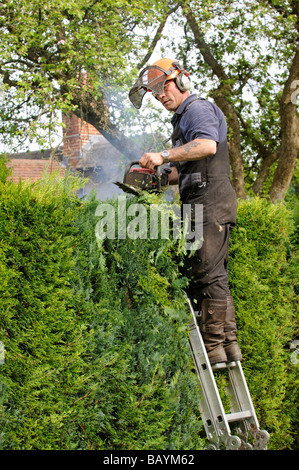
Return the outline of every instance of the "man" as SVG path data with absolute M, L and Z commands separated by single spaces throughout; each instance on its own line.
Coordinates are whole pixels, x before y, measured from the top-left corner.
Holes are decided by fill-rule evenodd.
M 158 153 L 149 152 L 144 154 L 139 161 L 141 167 L 153 169 L 157 166 L 169 162 L 172 170 L 169 179 L 170 184 L 178 184 L 182 204 L 203 204 L 203 243 L 200 249 L 187 261 L 190 279 L 188 294 L 194 305 L 201 310 L 201 332 L 211 364 L 241 360 L 242 356 L 237 341 L 235 315 L 233 301 L 229 291 L 227 266 L 230 228 L 235 225 L 237 205 L 235 192 L 231 184 L 227 140 L 227 125 L 222 111 L 214 104 L 189 93 L 190 81 L 189 74 L 178 62 L 165 58 L 157 61 L 152 65 L 142 70 L 129 95 L 131 101 L 136 108 L 140 108 L 144 94 L 150 90 L 167 110 L 174 113 L 171 121 L 173 126 L 172 149 Z

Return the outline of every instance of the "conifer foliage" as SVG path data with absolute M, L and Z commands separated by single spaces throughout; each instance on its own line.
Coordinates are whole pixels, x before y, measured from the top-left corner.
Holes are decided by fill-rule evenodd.
M 149 449 L 203 449 L 206 443 L 199 411 L 198 383 L 193 371 L 186 333 L 190 318 L 183 291 L 187 281 L 178 271 L 185 255 L 181 239 L 96 239 L 96 231 L 98 202 L 94 196 L 85 201 L 76 197 L 77 181 L 68 177 L 63 180 L 45 175 L 41 182 L 14 184 L 8 181 L 5 167 L 0 168 L 0 340 L 5 346 L 5 359 L 0 366 L 0 449 L 66 449 Z M 290 281 L 293 275 L 285 258 L 292 256 L 289 226 L 283 224 L 287 217 L 283 210 L 264 203 L 244 202 L 240 208 L 241 225 L 234 232 L 231 257 L 232 291 L 236 302 L 241 346 L 246 360 L 244 366 L 263 427 L 273 433 L 273 448 L 292 448 L 292 429 L 297 416 L 294 386 L 298 366 L 291 363 L 287 346 L 292 338 L 294 327 L 294 287 Z M 155 196 L 146 196 L 142 201 L 145 205 L 155 202 Z M 260 214 L 259 225 L 264 220 L 264 225 L 254 229 L 256 214 Z M 133 203 L 135 198 L 127 198 L 127 206 Z M 264 217 L 272 220 L 272 230 Z M 280 303 L 274 300 L 279 293 Z
M 74 195 L 74 186 L 69 178 L 62 182 L 45 176 L 44 180 L 33 185 L 21 183 L 17 185 L 8 182 L 2 183 L 0 198 L 1 256 L 0 260 L 1 284 L 1 339 L 5 347 L 5 361 L 1 368 L 1 402 L 0 421 L 2 449 L 128 449 L 199 448 L 203 445 L 199 433 L 201 427 L 198 405 L 197 382 L 190 370 L 189 352 L 185 332 L 189 317 L 182 301 L 181 288 L 185 281 L 180 279 L 175 263 L 171 261 L 171 253 L 176 247 L 166 241 L 163 251 L 160 242 L 156 241 L 156 246 L 125 240 L 98 244 L 95 235 L 95 212 L 98 202 L 93 198 L 84 203 Z

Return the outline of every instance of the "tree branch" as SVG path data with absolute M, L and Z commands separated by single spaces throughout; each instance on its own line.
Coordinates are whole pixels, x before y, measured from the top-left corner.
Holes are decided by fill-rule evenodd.
M 137 66 L 138 69 L 142 69 L 147 63 L 153 53 L 156 46 L 161 37 L 163 30 L 168 19 L 170 15 L 176 11 L 179 7 L 179 5 L 176 5 L 166 13 L 158 28 L 149 48 L 147 53 L 143 59 Z
M 205 61 L 211 68 L 218 78 L 222 80 L 228 80 L 228 77 L 223 68 L 214 57 L 212 52 L 210 48 L 206 42 L 203 34 L 200 30 L 196 19 L 190 7 L 185 5 L 185 2 L 182 3 L 183 12 L 192 31 L 194 36 L 197 47 L 200 51 Z
M 278 163 L 269 193 L 272 202 L 283 200 L 291 182 L 299 154 L 299 119 L 297 111 L 296 95 L 293 94 L 294 92 L 293 84 L 299 81 L 299 45 L 298 45 L 290 70 L 288 78 L 285 84 L 280 102 L 281 137 L 281 143 Z
M 287 10 L 284 5 L 279 5 L 275 2 L 272 1 L 274 0 L 266 0 L 267 2 L 270 6 L 271 7 L 284 17 L 287 16 L 288 16 L 289 12 Z
M 236 112 L 232 104 L 229 99 L 232 93 L 231 86 L 228 81 L 228 77 L 222 65 L 215 59 L 211 50 L 206 42 L 203 34 L 200 29 L 196 19 L 189 5 L 187 7 L 184 1 L 182 3 L 183 12 L 192 31 L 194 36 L 195 43 L 203 57 L 205 61 L 211 68 L 220 80 L 220 84 L 217 89 L 213 91 L 212 95 L 216 103 L 223 112 L 226 117 L 229 126 L 232 132 L 232 136 L 229 143 L 229 153 L 232 172 L 232 180 L 236 193 L 239 198 L 245 198 L 244 168 L 241 153 L 241 145 L 239 120 Z

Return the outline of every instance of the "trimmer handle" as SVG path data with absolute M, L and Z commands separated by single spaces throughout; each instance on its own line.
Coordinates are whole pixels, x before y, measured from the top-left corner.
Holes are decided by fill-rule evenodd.
M 157 181 L 157 191 L 161 192 L 161 176 L 162 172 L 161 167 L 160 165 L 155 167 L 155 173 Z M 129 173 L 133 165 L 139 165 L 139 160 L 135 160 L 128 163 L 125 169 L 124 178 L 124 183 L 126 180 L 127 174 Z
M 139 161 L 137 159 L 136 161 L 132 161 L 127 164 L 125 169 L 124 176 L 124 183 L 126 180 L 126 178 L 131 169 L 133 165 L 139 165 Z

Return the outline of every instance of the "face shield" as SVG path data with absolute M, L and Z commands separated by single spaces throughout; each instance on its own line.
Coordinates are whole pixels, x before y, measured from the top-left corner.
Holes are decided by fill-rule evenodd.
M 165 83 L 169 77 L 176 70 L 176 67 L 172 67 L 168 70 L 164 70 L 158 66 L 153 65 L 145 68 L 141 71 L 138 78 L 136 82 L 129 92 L 129 98 L 134 107 L 138 109 L 141 107 L 143 98 L 146 92 L 150 91 L 156 96 L 164 93 L 164 87 Z

